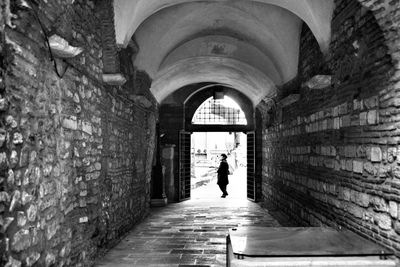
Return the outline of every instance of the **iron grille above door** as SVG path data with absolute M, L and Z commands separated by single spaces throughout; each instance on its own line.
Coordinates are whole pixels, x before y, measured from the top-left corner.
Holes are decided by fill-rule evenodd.
M 222 99 L 214 99 L 212 96 L 202 103 L 196 111 L 192 119 L 192 124 L 201 125 L 217 124 L 220 125 L 247 125 L 247 121 L 244 113 L 238 104 L 233 100 L 226 96 Z

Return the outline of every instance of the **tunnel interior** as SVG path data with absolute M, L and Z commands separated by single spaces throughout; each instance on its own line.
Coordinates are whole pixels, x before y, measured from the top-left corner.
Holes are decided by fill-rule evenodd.
M 400 254 L 400 191 L 398 115 L 400 19 L 397 1 L 367 0 L 241 0 L 235 1 L 213 0 L 89 0 L 47 1 L 25 0 L 18 1 L 2 0 L 0 4 L 0 249 L 0 266 L 92 266 L 97 256 L 117 243 L 128 232 L 150 214 L 151 206 L 183 201 L 181 167 L 187 156 L 182 148 L 191 132 L 244 132 L 251 137 L 253 163 L 250 199 L 262 206 L 278 208 L 299 225 L 346 228 Z M 192 119 L 198 107 L 207 99 L 225 95 L 236 101 L 245 114 L 247 124 L 229 125 L 212 124 L 202 125 L 193 124 Z

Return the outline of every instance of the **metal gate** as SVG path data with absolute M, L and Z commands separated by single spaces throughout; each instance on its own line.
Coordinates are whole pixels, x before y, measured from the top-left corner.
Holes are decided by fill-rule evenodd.
M 189 132 L 181 131 L 179 138 L 179 171 L 180 169 L 179 176 L 179 201 L 182 201 L 190 199 L 191 187 L 191 133 Z
M 256 201 L 256 197 L 257 193 L 255 175 L 256 170 L 255 169 L 255 133 L 254 131 L 252 132 L 248 132 L 247 135 L 247 197 L 249 200 Z

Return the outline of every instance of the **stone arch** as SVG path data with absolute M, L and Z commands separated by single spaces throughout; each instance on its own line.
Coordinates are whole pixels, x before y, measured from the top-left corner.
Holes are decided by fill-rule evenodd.
M 238 126 L 237 128 L 245 129 L 250 130 L 254 127 L 254 110 L 252 102 L 248 97 L 241 92 L 231 87 L 212 84 L 212 85 L 205 86 L 200 88 L 193 93 L 188 96 L 184 103 L 185 115 L 185 129 L 192 129 L 191 125 L 191 121 L 196 111 L 201 104 L 214 94 L 215 88 L 217 86 L 223 89 L 225 95 L 233 99 L 239 106 L 244 113 L 247 121 L 247 125 L 243 126 Z M 203 128 L 206 129 L 208 125 L 199 125 L 199 128 Z M 231 127 L 233 129 L 236 127 Z M 225 128 L 228 126 L 224 126 Z
M 222 84 L 235 88 L 240 91 L 250 99 L 255 107 L 266 95 L 276 95 L 276 88 L 274 84 L 269 78 L 259 71 L 252 67 L 232 59 L 225 59 L 209 57 L 202 57 L 198 58 L 190 59 L 180 61 L 163 71 L 153 82 L 150 90 L 160 104 L 166 97 L 177 89 L 190 84 L 205 82 L 213 82 Z

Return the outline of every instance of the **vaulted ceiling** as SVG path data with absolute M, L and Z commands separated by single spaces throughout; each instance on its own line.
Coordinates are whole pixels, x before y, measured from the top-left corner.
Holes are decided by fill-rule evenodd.
M 250 98 L 254 105 L 266 97 L 270 97 L 276 94 L 276 87 L 294 78 L 297 74 L 300 34 L 303 21 L 310 28 L 324 53 L 328 50 L 330 39 L 330 25 L 334 4 L 332 0 L 137 0 L 114 0 L 116 36 L 117 44 L 123 47 L 127 45 L 134 34 L 139 47 L 139 52 L 134 63 L 138 68 L 147 72 L 153 80 L 151 91 L 159 102 L 176 90 L 186 85 L 201 82 L 215 82 L 237 89 Z

